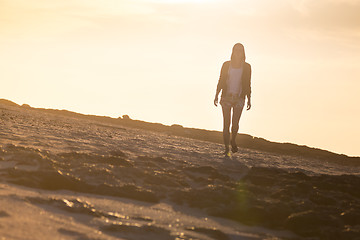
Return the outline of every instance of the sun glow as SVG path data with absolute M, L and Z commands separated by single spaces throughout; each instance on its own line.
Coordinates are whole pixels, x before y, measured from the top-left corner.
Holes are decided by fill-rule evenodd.
M 359 36 L 360 9 L 359 0 L 318 1 L 304 0 L 300 1 L 290 0 L 265 1 L 260 0 L 107 0 L 0 0 L 0 97 L 38 107 L 65 109 L 78 112 L 116 117 L 127 114 L 133 118 L 170 125 L 179 124 L 184 126 L 222 131 L 222 121 L 221 108 L 215 108 L 212 101 L 222 63 L 229 58 L 233 44 L 239 42 L 244 44 L 248 62 L 252 65 L 253 108 L 241 117 L 241 132 L 280 142 L 292 142 L 352 155 L 359 157 L 360 111 L 358 90 L 360 86 L 360 70 L 357 64 L 360 60 Z M 339 20 L 332 24 L 334 16 Z
M 170 4 L 175 3 L 202 3 L 213 2 L 217 0 L 146 0 L 144 1 L 159 3 L 166 3 Z

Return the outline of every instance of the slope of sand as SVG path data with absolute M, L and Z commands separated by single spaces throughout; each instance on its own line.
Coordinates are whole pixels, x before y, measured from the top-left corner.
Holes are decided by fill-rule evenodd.
M 353 161 L 348 163 L 314 159 L 302 156 L 284 155 L 241 148 L 232 158 L 223 158 L 221 144 L 174 136 L 170 133 L 160 133 L 70 116 L 23 107 L 2 102 L 0 106 L 0 174 L 1 178 L 0 193 L 0 238 L 5 239 L 197 239 L 299 239 L 309 237 L 315 238 L 354 239 L 359 236 L 360 196 L 360 164 Z

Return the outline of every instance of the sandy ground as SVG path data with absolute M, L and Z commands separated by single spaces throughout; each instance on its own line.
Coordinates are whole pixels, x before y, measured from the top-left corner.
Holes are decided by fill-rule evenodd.
M 80 194 L 68 191 L 59 191 L 55 192 L 31 189 L 7 184 L 0 184 L 0 191 L 0 229 L 1 239 L 102 239 L 222 239 L 279 239 L 274 236 L 285 237 L 294 237 L 293 234 L 282 231 L 273 231 L 259 227 L 249 227 L 224 219 L 207 216 L 201 211 L 172 205 L 166 203 L 152 204 L 121 198 L 115 198 L 86 194 Z M 71 207 L 71 202 L 82 202 L 89 207 Z
M 254 183 L 253 176 L 270 169 L 264 176 L 268 179 L 268 175 L 278 174 L 277 168 L 286 171 L 278 173 L 288 180 L 290 172 L 299 176 L 298 172 L 313 176 L 320 175 L 359 174 L 358 167 L 337 164 L 325 161 L 321 162 L 299 156 L 287 156 L 240 148 L 240 152 L 229 158 L 223 157 L 223 147 L 218 144 L 173 136 L 169 134 L 152 132 L 87 120 L 67 117 L 28 108 L 0 104 L 0 196 L 0 239 L 171 239 L 300 239 L 304 238 L 280 227 L 270 228 L 260 227 L 264 224 L 251 219 L 229 220 L 238 218 L 228 213 L 225 217 L 214 210 L 218 207 L 227 209 L 221 199 L 216 201 L 212 191 L 228 191 L 234 185 L 237 189 L 245 176 L 252 185 L 246 185 L 249 190 L 252 186 L 269 188 L 265 183 Z M 271 186 L 273 192 L 283 185 L 292 185 L 293 179 L 285 183 Z M 267 201 L 262 193 L 256 196 L 257 201 Z M 291 207 L 289 198 L 286 207 Z

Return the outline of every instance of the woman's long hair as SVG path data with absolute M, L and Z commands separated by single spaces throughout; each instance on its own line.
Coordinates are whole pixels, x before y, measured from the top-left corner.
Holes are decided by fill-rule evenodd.
M 246 57 L 245 54 L 244 46 L 240 43 L 236 43 L 233 47 L 232 53 L 231 56 L 231 61 L 233 61 L 235 57 L 234 48 L 236 47 L 240 47 L 242 52 L 242 56 L 241 61 L 244 62 L 245 62 Z

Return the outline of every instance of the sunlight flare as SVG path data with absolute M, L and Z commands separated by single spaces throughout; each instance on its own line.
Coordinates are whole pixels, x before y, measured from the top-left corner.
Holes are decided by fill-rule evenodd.
M 169 4 L 178 3 L 205 3 L 214 2 L 217 0 L 145 0 L 143 1 L 158 3 L 165 3 Z

